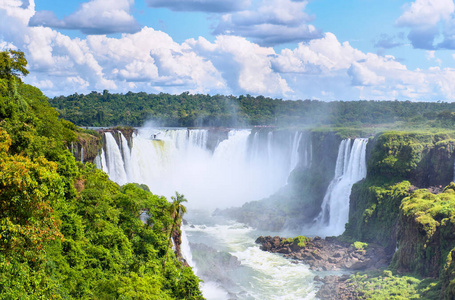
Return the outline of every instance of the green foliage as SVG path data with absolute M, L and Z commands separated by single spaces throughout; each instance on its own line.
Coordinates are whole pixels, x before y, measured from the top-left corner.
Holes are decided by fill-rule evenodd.
M 76 139 L 89 139 L 88 133 L 76 128 L 71 122 L 58 118 L 58 113 L 49 106 L 46 99 L 38 89 L 21 83 L 17 76 L 27 73 L 19 67 L 26 65 L 22 55 L 0 52 L 0 80 L 8 81 L 7 87 L 15 87 L 11 92 L 0 92 L 0 299 L 202 299 L 198 279 L 189 267 L 184 267 L 172 251 L 168 254 L 168 233 L 175 220 L 170 212 L 171 206 L 164 197 L 155 196 L 145 187 L 135 184 L 128 184 L 121 187 L 109 180 L 107 175 L 90 164 L 77 164 L 68 149 Z M 145 211 L 149 217 L 147 223 L 143 223 L 138 216 Z M 165 258 L 169 256 L 166 272 L 161 269 Z M 17 99 L 26 102 L 26 109 L 21 109 Z M 13 63 L 4 61 L 12 57 Z M 15 59 L 20 65 L 14 65 Z
M 368 246 L 368 243 L 360 242 L 361 241 L 357 241 L 352 244 L 352 246 L 357 250 L 366 250 Z
M 397 300 L 414 299 L 421 299 L 434 300 L 439 299 L 439 294 L 438 287 L 435 280 L 423 280 L 418 278 L 407 276 L 393 276 L 391 271 L 386 270 L 381 274 L 376 274 L 372 273 L 368 274 L 363 274 L 359 273 L 352 275 L 348 281 L 349 285 L 354 287 L 357 294 L 356 299 L 381 299 L 386 300 L 393 299 Z
M 353 207 L 346 229 L 344 236 L 353 239 L 360 239 L 368 242 L 380 244 L 387 247 L 395 248 L 395 242 L 393 238 L 393 234 L 399 215 L 399 209 L 402 199 L 408 195 L 410 184 L 407 180 L 396 184 L 385 184 L 376 186 L 371 181 L 367 180 L 354 185 L 351 192 L 351 207 Z
M 393 268 L 400 270 L 428 276 L 438 276 L 440 271 L 444 265 L 448 255 L 453 246 L 455 223 L 455 184 L 453 183 L 446 187 L 443 193 L 437 194 L 433 194 L 425 189 L 418 190 L 414 192 L 408 197 L 403 200 L 400 207 L 399 246 L 398 251 L 394 254 Z
M 453 182 L 445 188 L 443 193 L 435 195 L 425 189 L 417 190 L 408 197 L 403 200 L 400 209 L 403 216 L 412 218 L 419 226 L 419 231 L 425 235 L 427 240 L 430 240 L 439 226 L 450 226 L 455 223 L 455 184 Z
M 179 95 L 138 93 L 112 94 L 105 90 L 102 94 L 94 91 L 86 95 L 76 93 L 67 97 L 61 96 L 50 99 L 50 103 L 57 108 L 63 117 L 81 126 L 110 126 L 121 125 L 142 126 L 146 120 L 151 119 L 164 126 L 182 126 L 186 127 L 203 126 L 220 126 L 271 125 L 275 126 L 308 125 L 330 125 L 338 127 L 348 127 L 352 129 L 342 130 L 342 136 L 352 136 L 353 128 L 358 128 L 365 124 L 371 124 L 378 125 L 400 121 L 408 127 L 444 127 L 449 128 L 446 121 L 444 111 L 451 113 L 455 111 L 455 103 L 428 103 L 404 101 L 339 101 L 327 102 L 311 100 L 284 101 L 280 99 L 273 99 L 261 96 L 242 95 L 238 97 L 233 96 L 190 94 L 186 92 Z
M 454 262 L 455 254 L 455 248 L 451 250 L 447 256 L 446 262 L 442 271 L 441 277 L 442 291 L 443 298 L 441 296 L 441 299 L 452 299 L 455 297 L 455 260 Z
M 431 162 L 425 160 L 430 156 L 431 150 L 436 149 L 440 151 L 447 150 L 449 155 L 453 155 L 453 139 L 455 136 L 455 132 L 451 131 L 440 132 L 418 131 L 389 131 L 379 135 L 375 140 L 375 146 L 372 151 L 368 167 L 368 171 L 372 176 L 386 178 L 393 181 L 409 180 L 414 175 L 426 171 Z M 426 169 L 421 168 L 426 167 Z
M 303 236 L 298 236 L 294 238 L 288 238 L 280 242 L 282 243 L 293 244 L 297 245 L 302 248 L 306 246 L 306 243 L 310 241 L 311 240 L 307 237 Z
M 14 50 L 7 51 L 0 51 L 0 78 L 10 80 L 20 80 L 20 76 L 25 76 L 30 72 L 26 69 L 27 61 L 23 52 Z

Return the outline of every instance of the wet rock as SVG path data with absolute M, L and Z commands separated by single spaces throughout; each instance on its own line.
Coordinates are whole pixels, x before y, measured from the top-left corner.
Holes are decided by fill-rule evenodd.
M 307 242 L 304 248 L 291 241 L 276 236 L 274 237 L 267 236 L 265 237 L 260 237 L 255 241 L 260 244 L 260 248 L 265 251 L 282 254 L 287 258 L 301 261 L 308 265 L 314 270 L 339 270 L 343 269 L 350 270 L 371 270 L 387 266 L 392 256 L 388 255 L 383 247 L 370 244 L 366 250 L 357 250 L 348 243 L 342 242 L 333 237 L 323 239 L 316 237 Z

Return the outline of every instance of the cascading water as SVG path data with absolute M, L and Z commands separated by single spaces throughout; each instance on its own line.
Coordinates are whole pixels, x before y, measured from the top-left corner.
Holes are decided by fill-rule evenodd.
M 349 217 L 349 201 L 352 185 L 366 177 L 366 146 L 369 139 L 355 139 L 352 143 L 352 139 L 345 139 L 340 144 L 337 158 L 334 178 L 330 183 L 323 200 L 320 214 L 317 218 L 314 228 L 319 235 L 326 235 L 335 236 L 343 233 Z
M 97 160 L 101 162 L 101 168 L 109 174 L 111 179 L 120 184 L 131 182 L 147 184 L 154 193 L 170 197 L 177 191 L 185 194 L 186 198 L 190 199 L 189 207 L 213 209 L 240 205 L 248 201 L 261 199 L 270 195 L 286 184 L 287 178 L 290 172 L 298 163 L 298 145 L 301 141 L 301 134 L 297 133 L 289 137 L 287 144 L 282 144 L 280 138 L 269 132 L 261 138 L 257 132 L 252 133 L 248 130 L 231 130 L 227 138 L 219 143 L 212 153 L 206 146 L 208 138 L 208 130 L 197 130 L 175 129 L 171 130 L 141 129 L 138 135 L 133 137 L 131 152 L 127 146 L 126 139 L 120 134 L 121 144 L 119 148 L 111 132 L 106 132 L 106 149 Z M 160 138 L 154 139 L 149 138 L 155 135 Z M 106 163 L 103 162 L 103 153 L 106 158 Z
M 110 179 L 115 182 L 121 185 L 127 183 L 127 173 L 126 175 L 124 160 L 122 156 L 121 151 L 111 132 L 105 132 L 106 146 L 106 150 L 105 155 L 106 165 Z M 104 171 L 104 164 L 103 169 Z
M 182 253 L 191 265 L 193 260 L 197 265 L 196 273 L 204 279 L 203 290 L 206 299 L 313 299 L 315 294 L 313 283 L 314 274 L 305 265 L 293 263 L 279 256 L 259 250 L 254 241 L 257 236 L 271 233 L 258 232 L 241 224 L 218 220 L 206 213 L 202 218 L 198 210 L 238 206 L 248 201 L 257 200 L 269 196 L 285 185 L 290 172 L 299 164 L 310 165 L 310 160 L 299 162 L 298 150 L 308 148 L 301 132 L 289 133 L 267 131 L 231 130 L 224 139 L 213 147 L 207 147 L 211 136 L 207 130 L 165 129 L 143 128 L 133 138 L 131 151 L 121 133 L 118 146 L 112 134 L 107 131 L 105 149 L 96 160 L 98 166 L 108 173 L 111 179 L 120 184 L 134 182 L 147 184 L 153 193 L 169 197 L 177 191 L 185 195 L 188 200 L 188 213 L 184 216 L 193 226 L 185 225 L 182 240 Z M 232 263 L 225 264 L 227 256 Z M 190 251 L 189 244 L 192 248 L 199 249 Z M 218 270 L 215 265 L 223 265 Z

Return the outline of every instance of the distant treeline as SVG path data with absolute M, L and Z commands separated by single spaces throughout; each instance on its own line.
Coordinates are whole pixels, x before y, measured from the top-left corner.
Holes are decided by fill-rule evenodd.
M 342 101 L 326 102 L 314 100 L 300 100 L 294 101 L 268 98 L 261 96 L 254 97 L 249 95 L 243 96 L 204 95 L 200 94 L 192 95 L 186 92 L 179 95 L 139 93 L 112 94 L 105 90 L 102 94 L 94 91 L 86 95 L 76 93 L 66 97 L 62 96 L 49 99 L 50 104 L 57 109 L 62 117 L 80 126 L 107 126 L 120 125 L 141 126 L 146 121 L 151 119 L 163 126 L 183 126 L 187 127 L 196 126 L 223 126 L 272 125 L 282 126 L 311 124 L 322 125 L 326 124 L 339 125 L 379 124 L 399 121 L 414 122 L 442 119 L 452 124 L 454 119 L 455 103 L 435 102 L 387 101 L 366 100 L 358 101 Z

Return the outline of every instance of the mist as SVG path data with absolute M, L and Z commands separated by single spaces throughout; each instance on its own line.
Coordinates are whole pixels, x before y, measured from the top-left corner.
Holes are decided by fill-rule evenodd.
M 106 141 L 111 143 L 107 145 L 104 170 L 109 173 L 112 179 L 120 184 L 131 182 L 146 184 L 156 194 L 170 197 L 177 191 L 184 194 L 187 199 L 189 208 L 205 209 L 210 210 L 235 206 L 240 206 L 246 202 L 265 198 L 286 185 L 289 174 L 298 162 L 298 147 L 302 133 L 274 132 L 266 129 L 256 130 L 245 129 L 231 130 L 181 129 L 165 129 L 148 126 L 141 128 L 133 139 L 132 151 L 125 151 L 124 147 L 117 147 L 107 135 Z M 123 166 L 117 162 L 123 157 Z

